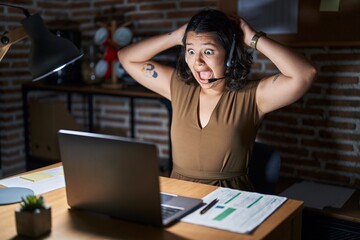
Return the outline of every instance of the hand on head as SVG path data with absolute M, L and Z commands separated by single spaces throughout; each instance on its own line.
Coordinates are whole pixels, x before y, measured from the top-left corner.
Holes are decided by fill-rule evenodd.
M 244 38 L 243 40 L 246 46 L 249 46 L 252 38 L 255 34 L 256 32 L 243 18 L 239 17 L 240 27 L 244 34 Z
M 250 46 L 250 42 L 252 38 L 255 34 L 256 33 L 255 29 L 252 28 L 249 23 L 245 21 L 246 20 L 236 15 L 233 15 L 229 17 L 231 20 L 236 22 L 239 26 L 242 31 L 243 31 L 244 35 L 244 37 L 243 42 L 244 42 L 246 46 Z
M 179 28 L 173 31 L 171 34 L 174 34 L 177 38 L 178 36 L 179 44 L 179 45 L 183 45 L 182 40 L 185 33 L 185 32 L 187 25 L 188 24 L 185 24 L 183 25 Z

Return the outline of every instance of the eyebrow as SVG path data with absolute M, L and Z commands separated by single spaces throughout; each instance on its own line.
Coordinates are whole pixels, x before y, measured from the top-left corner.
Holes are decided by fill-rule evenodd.
M 214 43 L 208 42 L 210 43 L 202 43 L 201 46 L 206 45 L 204 46 L 209 45 L 210 45 L 214 47 L 216 47 L 216 44 Z M 193 43 L 186 43 L 186 45 L 193 45 Z

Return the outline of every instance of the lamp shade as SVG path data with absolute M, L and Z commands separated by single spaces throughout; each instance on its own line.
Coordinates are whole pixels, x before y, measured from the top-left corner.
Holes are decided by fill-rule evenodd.
M 21 22 L 25 30 L 32 42 L 30 53 L 30 71 L 34 81 L 38 80 L 45 77 L 82 57 L 82 55 L 75 45 L 71 41 L 53 34 L 46 28 L 44 22 L 39 14 L 35 14 L 26 18 Z

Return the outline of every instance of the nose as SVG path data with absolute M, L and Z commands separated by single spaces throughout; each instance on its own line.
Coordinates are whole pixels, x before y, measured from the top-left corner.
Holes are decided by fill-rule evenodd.
M 202 57 L 201 53 L 197 53 L 199 54 L 196 54 L 195 60 L 195 64 L 199 66 L 200 66 L 204 64 L 204 61 Z

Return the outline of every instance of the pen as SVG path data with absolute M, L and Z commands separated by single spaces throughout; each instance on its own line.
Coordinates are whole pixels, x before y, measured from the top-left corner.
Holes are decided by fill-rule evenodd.
M 200 211 L 200 214 L 204 214 L 218 202 L 220 200 L 217 198 L 212 201 Z

